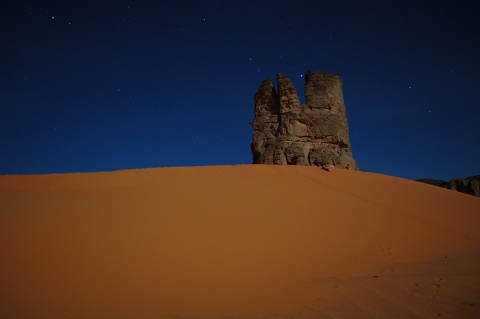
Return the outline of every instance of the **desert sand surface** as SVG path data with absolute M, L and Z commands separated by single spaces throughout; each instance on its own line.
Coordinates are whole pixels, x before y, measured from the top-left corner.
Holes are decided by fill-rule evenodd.
M 371 173 L 335 169 L 329 172 L 313 167 L 252 165 L 145 169 L 100 173 L 0 176 L 0 318 L 361 318 L 480 318 L 480 198 L 409 180 Z

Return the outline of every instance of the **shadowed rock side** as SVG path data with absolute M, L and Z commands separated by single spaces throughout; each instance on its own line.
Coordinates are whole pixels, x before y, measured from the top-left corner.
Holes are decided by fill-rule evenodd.
M 460 192 L 480 197 L 480 175 L 476 175 L 478 176 L 474 176 L 466 178 L 456 178 L 447 182 L 447 181 L 432 179 L 418 179 L 417 181 L 441 187 Z
M 358 170 L 358 166 L 352 155 L 350 144 L 346 114 L 342 90 L 342 80 L 339 75 L 322 72 L 308 72 L 305 77 L 305 89 L 306 105 L 300 105 L 296 88 L 288 77 L 278 73 L 277 78 L 278 94 L 275 90 L 273 81 L 269 78 L 264 80 L 254 96 L 254 113 L 255 117 L 250 123 L 254 128 L 252 144 L 253 164 L 304 165 L 319 166 L 327 168 L 331 167 Z

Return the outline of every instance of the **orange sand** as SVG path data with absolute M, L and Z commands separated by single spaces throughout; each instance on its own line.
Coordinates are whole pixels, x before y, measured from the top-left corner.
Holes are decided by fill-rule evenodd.
M 408 180 L 370 173 L 341 170 L 325 171 L 314 167 L 246 165 L 228 166 L 130 170 L 104 173 L 24 176 L 0 176 L 0 318 L 349 318 L 428 318 L 439 316 L 454 318 L 480 318 L 480 198 L 475 197 Z

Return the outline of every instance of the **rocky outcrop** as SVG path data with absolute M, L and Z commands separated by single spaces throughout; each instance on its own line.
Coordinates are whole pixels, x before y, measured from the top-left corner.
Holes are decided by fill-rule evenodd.
M 319 166 L 326 168 L 333 167 L 358 170 L 358 166 L 352 155 L 350 144 L 347 121 L 342 89 L 342 80 L 339 75 L 322 72 L 308 72 L 305 77 L 305 91 L 306 105 L 300 105 L 297 91 L 290 79 L 279 73 L 277 79 L 278 94 L 275 89 L 273 81 L 269 78 L 264 80 L 254 96 L 254 113 L 255 117 L 250 123 L 254 129 L 251 147 L 254 164 L 305 165 Z
M 480 197 L 480 175 L 476 175 L 478 176 L 474 176 L 466 178 L 457 178 L 449 181 L 445 181 L 433 179 L 418 179 L 417 181 L 437 186 L 464 193 Z

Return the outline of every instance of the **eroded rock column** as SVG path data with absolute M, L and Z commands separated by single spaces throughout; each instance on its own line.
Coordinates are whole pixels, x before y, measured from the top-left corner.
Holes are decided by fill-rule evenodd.
M 276 91 L 272 80 L 268 78 L 264 80 L 255 95 L 254 119 L 250 122 L 254 129 L 251 147 L 253 156 L 253 163 L 260 164 L 299 165 L 311 165 L 325 167 L 333 167 L 357 170 L 358 166 L 352 155 L 351 151 L 345 105 L 343 100 L 342 83 L 341 77 L 337 75 L 323 72 L 308 72 L 305 77 L 305 89 L 306 105 L 300 105 L 296 88 L 288 77 L 278 73 L 277 79 L 278 92 Z

